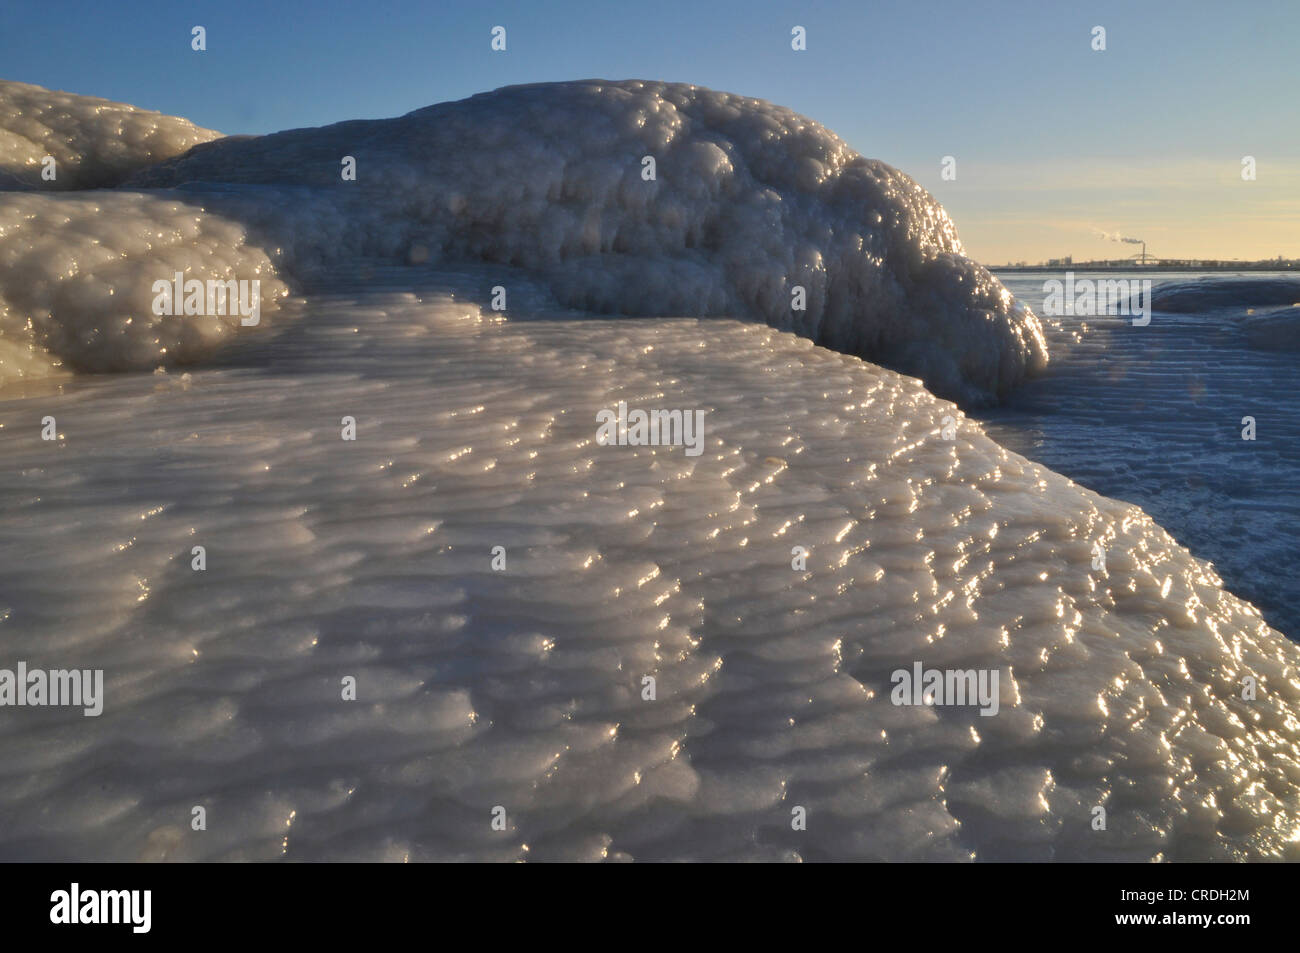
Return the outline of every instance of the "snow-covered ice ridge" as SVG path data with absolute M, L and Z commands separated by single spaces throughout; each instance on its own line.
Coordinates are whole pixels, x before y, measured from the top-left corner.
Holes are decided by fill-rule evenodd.
M 878 161 L 863 158 L 818 123 L 766 102 L 681 84 L 588 81 L 512 87 L 397 117 L 212 142 L 128 178 L 131 189 L 187 185 L 190 204 L 250 226 L 272 258 L 304 289 L 320 274 L 358 255 L 437 261 L 487 261 L 524 267 L 543 275 L 559 304 L 605 314 L 743 317 L 794 331 L 831 348 L 871 359 L 922 377 L 933 391 L 972 403 L 996 397 L 1045 363 L 1046 351 L 1039 324 L 983 267 L 965 258 L 952 223 L 942 207 L 908 176 Z M 41 236 L 46 216 L 62 222 L 79 211 L 50 205 L 45 217 L 25 209 L 23 229 Z M 343 156 L 356 158 L 356 181 L 340 176 Z M 76 350 L 55 356 L 79 366 L 93 362 Z M 133 260 L 149 274 L 158 270 L 151 252 Z M 0 290 L 27 277 L 21 273 L 0 274 Z M 32 237 L 11 228 L 8 240 L 29 246 Z M 794 310 L 795 286 L 804 288 L 806 310 Z M 655 179 L 643 178 L 646 156 L 655 161 Z

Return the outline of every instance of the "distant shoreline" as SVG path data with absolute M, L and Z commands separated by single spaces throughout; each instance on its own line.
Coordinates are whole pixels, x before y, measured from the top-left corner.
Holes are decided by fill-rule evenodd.
M 1153 272 L 1172 271 L 1292 271 L 1300 273 L 1300 260 L 1272 260 L 1243 262 L 1212 260 L 1174 260 L 1144 264 L 1128 260 L 1102 261 L 1056 261 L 1031 265 L 1019 264 L 984 264 L 989 271 L 1006 272 L 1059 272 L 1065 270 L 1117 270 Z

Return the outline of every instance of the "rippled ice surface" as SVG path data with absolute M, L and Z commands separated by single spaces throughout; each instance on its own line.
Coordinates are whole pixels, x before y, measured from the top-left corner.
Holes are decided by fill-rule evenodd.
M 1293 639 L 1300 638 L 1300 578 L 1296 571 L 1300 542 L 1300 425 L 1292 406 L 1300 385 L 1296 315 L 1260 306 L 1252 316 L 1232 282 L 1219 280 L 1211 291 L 1198 288 L 1191 273 L 1157 273 L 1152 284 L 1157 293 L 1176 284 L 1189 288 L 1177 305 L 1179 313 L 1157 310 L 1147 327 L 1133 327 L 1126 318 L 1044 318 L 1052 359 L 1047 372 L 1012 395 L 1003 407 L 980 414 L 993 438 L 1103 494 L 1135 502 L 1199 556 L 1214 563 L 1230 589 L 1259 607 L 1268 621 Z M 1002 279 L 1020 299 L 1037 309 L 1043 302 L 1043 282 L 1064 274 L 1007 274 Z M 1242 417 L 1256 419 L 1256 440 L 1242 440 Z M 1280 277 L 1254 272 L 1241 278 L 1258 286 Z M 1261 328 L 1271 313 L 1285 319 Z M 1150 271 L 1118 277 L 1152 278 Z
M 106 712 L 96 720 L 56 709 L 8 709 L 0 720 L 0 856 L 9 859 L 1159 859 L 1296 857 L 1300 653 L 1135 507 L 1099 496 L 999 446 L 916 381 L 762 325 L 719 319 L 521 320 L 536 303 L 513 281 L 511 321 L 480 312 L 478 274 L 414 277 L 409 269 L 349 279 L 301 303 L 301 320 L 212 369 L 31 383 L 0 398 L 0 630 L 10 660 L 106 669 Z M 890 672 L 918 661 L 933 667 L 998 667 L 1002 710 L 897 707 L 889 702 Z M 622 400 L 633 407 L 705 408 L 706 451 L 595 445 L 595 413 Z M 38 439 L 44 414 L 57 416 L 59 442 Z M 1259 701 L 1240 700 L 1243 676 L 1260 679 Z M 191 546 L 207 547 L 207 572 L 190 570 Z M 208 831 L 190 830 L 192 806 L 207 807 Z M 792 546 L 810 549 L 806 572 L 791 570 Z M 356 417 L 358 440 L 340 440 L 342 416 Z M 357 678 L 358 700 L 341 701 L 340 679 Z M 491 547 L 506 547 L 507 571 L 491 571 Z M 1108 808 L 1108 830 L 1091 830 L 1093 806 Z M 808 809 L 807 831 L 791 830 L 792 807 Z M 1106 571 L 1091 569 L 1093 542 L 1105 545 Z M 641 700 L 642 676 L 657 678 L 657 700 Z M 953 441 L 939 435 L 945 414 L 960 424 Z M 490 827 L 496 805 L 507 810 L 507 830 Z

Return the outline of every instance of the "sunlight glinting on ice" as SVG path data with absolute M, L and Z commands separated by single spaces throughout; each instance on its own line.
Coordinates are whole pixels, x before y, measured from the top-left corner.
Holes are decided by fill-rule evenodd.
M 1009 387 L 1046 357 L 1036 320 L 961 252 L 943 210 L 894 170 L 856 158 L 812 122 L 752 100 L 653 84 L 562 84 L 493 94 L 353 131 L 310 130 L 208 147 L 136 177 L 133 189 L 185 178 L 242 183 L 173 192 L 0 193 L 0 288 L 5 346 L 85 367 L 153 367 L 152 338 L 192 359 L 235 338 L 212 368 L 91 378 L 0 394 L 0 628 L 8 658 L 105 670 L 107 702 L 99 718 L 48 708 L 0 716 L 0 856 L 54 859 L 1295 859 L 1300 828 L 1297 649 L 1136 507 L 1099 496 L 1005 449 L 917 380 L 807 340 L 890 357 L 965 397 Z M 275 266 L 299 297 L 257 329 L 135 330 L 152 279 L 210 268 L 245 279 Z M 596 413 L 619 404 L 705 410 L 705 451 L 596 444 Z M 892 704 L 890 672 L 924 666 L 1000 671 L 999 712 Z M 338 160 L 371 144 L 400 185 L 389 202 L 337 193 Z M 636 207 L 643 135 L 703 164 L 687 175 L 660 161 L 661 200 Z M 598 131 L 568 151 L 573 128 L 514 155 L 563 110 L 586 110 Z M 806 323 L 777 316 L 793 268 L 815 289 Z M 697 312 L 749 319 L 566 314 L 560 306 L 636 312 L 663 314 L 696 300 Z M 484 152 L 454 183 L 452 146 L 476 135 Z M 431 266 L 405 269 L 356 256 L 405 256 L 418 244 Z M 486 309 L 485 286 L 510 287 L 506 319 Z M 594 154 L 608 147 L 632 170 L 612 178 Z M 41 441 L 37 421 L 56 417 L 60 440 Z M 208 808 L 208 830 L 189 830 L 194 804 Z M 357 678 L 357 701 L 339 700 L 343 676 Z M 341 416 L 356 418 L 357 441 L 340 440 Z M 191 571 L 192 546 L 205 546 L 207 570 Z M 791 830 L 792 808 L 807 809 L 807 830 Z M 1242 699 L 1244 677 L 1259 680 L 1258 700 Z M 888 226 L 853 225 L 874 207 Z M 506 808 L 506 831 L 488 826 L 495 806 Z M 506 571 L 491 569 L 494 546 L 506 548 Z M 772 213 L 780 240 L 755 224 Z
M 589 81 L 514 87 L 413 112 L 403 117 L 214 142 L 128 178 L 128 187 L 180 186 L 156 248 L 127 228 L 120 243 L 105 233 L 98 240 L 124 260 L 111 291 L 126 296 L 144 328 L 125 328 L 107 313 L 101 335 L 84 347 L 75 340 L 95 320 L 100 288 L 85 289 L 79 309 L 48 308 L 76 331 L 55 357 L 76 366 L 141 368 L 135 349 L 104 342 L 122 335 L 134 343 L 168 321 L 151 321 L 147 300 L 152 281 L 176 268 L 204 269 L 200 251 L 233 268 L 259 243 L 300 290 L 359 256 L 438 261 L 487 261 L 539 271 L 558 304 L 605 314 L 742 317 L 797 331 L 821 344 L 913 372 L 946 396 L 977 402 L 1013 387 L 1047 360 L 1039 323 L 983 267 L 964 257 L 953 225 L 940 205 L 909 177 L 877 160 L 864 159 L 822 126 L 777 105 L 681 84 Z M 34 195 L 0 236 L 0 287 L 62 283 L 82 282 L 23 250 L 67 241 L 69 231 L 96 230 L 85 209 Z M 16 308 L 0 318 L 6 338 L 46 348 L 48 331 L 40 324 L 24 338 Z M 199 227 L 185 222 L 185 205 L 212 224 L 185 249 L 167 239 Z M 340 167 L 345 155 L 359 160 L 357 179 L 345 182 Z M 654 179 L 645 178 L 647 156 L 655 161 Z M 807 307 L 791 307 L 799 287 Z

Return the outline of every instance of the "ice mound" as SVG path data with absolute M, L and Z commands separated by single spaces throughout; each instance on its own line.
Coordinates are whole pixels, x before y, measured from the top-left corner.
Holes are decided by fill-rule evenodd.
M 1152 293 L 1152 306 L 1155 310 L 1170 313 L 1194 313 L 1227 308 L 1240 308 L 1279 305 L 1300 305 L 1300 277 L 1267 276 L 1225 277 L 1202 278 L 1165 284 Z
M 1300 350 L 1300 276 L 1238 276 L 1210 277 L 1168 283 L 1154 290 L 1151 297 L 1154 310 L 1166 313 L 1194 315 L 1212 312 L 1234 312 L 1233 320 L 1251 346 L 1267 350 L 1289 351 Z
M 57 190 L 95 188 L 116 185 L 131 172 L 186 151 L 194 145 L 220 137 L 220 133 L 196 126 L 187 120 L 99 98 L 49 90 L 36 85 L 0 80 L 0 188 Z M 42 162 L 48 155 L 56 160 L 54 180 L 42 179 Z
M 672 319 L 503 321 L 466 300 L 478 280 L 415 292 L 382 289 L 410 278 L 397 268 L 309 300 L 306 315 L 274 340 L 239 338 L 237 366 L 166 375 L 86 378 L 42 399 L 1 401 L 0 630 L 8 661 L 106 669 L 104 714 L 9 708 L 0 720 L 0 857 L 7 859 L 621 859 L 1146 860 L 1300 859 L 1299 652 L 1137 508 L 1095 494 L 994 444 L 975 423 L 910 379 L 750 321 Z M 678 447 L 597 446 L 595 414 L 617 405 L 705 409 L 706 452 L 692 459 Z M 1000 711 L 892 704 L 890 673 L 914 665 L 1000 670 Z M 60 442 L 36 439 L 39 415 L 57 417 Z M 356 417 L 357 441 L 340 440 L 342 416 Z M 345 676 L 357 678 L 357 701 L 340 698 Z M 206 571 L 192 571 L 193 546 L 206 547 Z M 193 807 L 206 808 L 207 830 L 191 829 Z M 1258 699 L 1242 699 L 1244 677 L 1258 679 Z M 792 568 L 792 547 L 808 549 L 806 569 Z
M 524 267 L 544 276 L 560 304 L 607 314 L 744 317 L 796 332 L 820 344 L 920 375 L 932 390 L 967 401 L 987 400 L 1014 386 L 1047 359 L 1039 322 L 981 266 L 964 257 L 954 226 L 941 206 L 911 178 L 879 161 L 862 157 L 820 124 L 770 103 L 688 85 L 631 81 L 585 81 L 512 87 L 378 121 L 357 121 L 254 138 L 211 142 L 130 178 L 137 189 L 232 182 L 293 189 L 263 191 L 243 209 L 284 253 L 300 280 L 361 254 L 420 261 L 485 261 Z M 356 181 L 342 180 L 346 156 L 356 159 Z M 794 310 L 795 286 L 804 288 L 806 310 Z M 643 177 L 649 160 L 656 166 L 653 181 Z
M 159 315 L 154 312 L 154 282 L 171 281 L 178 271 L 187 278 L 259 281 L 260 326 L 287 292 L 263 248 L 246 242 L 245 226 L 170 196 L 112 191 L 54 195 L 20 192 L 0 194 L 0 384 L 16 379 L 46 376 L 59 366 L 86 371 L 138 370 L 199 361 L 238 330 L 257 331 L 242 326 L 240 314 Z
M 153 284 L 181 272 L 186 279 L 259 281 L 262 314 L 269 314 L 288 290 L 277 279 L 266 250 L 247 241 L 246 226 L 203 208 L 202 202 L 182 203 L 174 197 L 102 191 L 67 193 L 117 184 L 131 172 L 220 136 L 184 120 L 97 98 L 52 91 L 34 85 L 0 80 L 0 386 L 15 380 L 47 377 L 61 368 L 89 371 L 137 370 L 202 360 L 240 328 L 238 315 L 155 315 Z M 48 155 L 56 159 L 54 180 L 42 179 L 42 162 Z
M 1247 315 L 1241 322 L 1248 341 L 1255 347 L 1284 351 L 1293 351 L 1300 350 L 1300 305 L 1290 307 L 1273 309 Z

